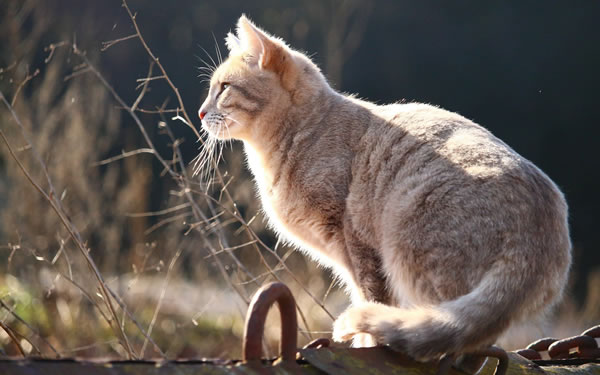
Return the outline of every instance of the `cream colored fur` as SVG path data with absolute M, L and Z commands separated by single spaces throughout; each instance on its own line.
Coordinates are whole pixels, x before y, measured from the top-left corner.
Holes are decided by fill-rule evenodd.
M 544 173 L 482 127 L 457 114 L 420 103 L 377 105 L 335 92 L 309 58 L 262 31 L 242 15 L 235 34 L 227 37 L 230 56 L 212 75 L 209 93 L 200 110 L 204 129 L 219 139 L 241 139 L 270 225 L 279 235 L 334 271 L 350 292 L 353 305 L 334 323 L 334 338 L 339 341 L 355 338 L 355 345 L 385 344 L 422 360 L 434 359 L 446 354 L 459 354 L 489 345 L 512 323 L 544 312 L 560 298 L 571 262 L 566 203 L 560 191 Z

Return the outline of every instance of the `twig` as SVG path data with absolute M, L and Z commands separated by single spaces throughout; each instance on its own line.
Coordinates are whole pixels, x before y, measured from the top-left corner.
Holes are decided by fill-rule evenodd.
M 44 357 L 43 353 L 41 351 L 38 346 L 35 345 L 26 335 L 22 334 L 16 330 L 12 329 L 12 333 L 18 338 L 20 337 L 21 339 L 26 341 L 35 351 L 40 357 Z
M 17 338 L 10 327 L 9 327 L 4 323 L 0 320 L 0 326 L 8 335 L 17 349 L 23 357 L 26 357 L 25 351 L 24 351 Z
M 151 212 L 133 213 L 125 213 L 125 216 L 132 217 L 142 217 L 159 216 L 167 214 L 186 208 L 190 207 L 190 203 L 184 203 L 170 208 L 158 211 Z
M 41 72 L 37 68 L 31 76 L 28 72 L 24 80 L 18 85 L 12 100 L 11 102 L 11 106 L 15 107 L 14 106 L 21 90 L 28 82 L 34 78 Z
M 162 359 L 167 359 L 166 355 L 149 335 L 148 335 L 140 324 L 130 311 L 127 308 L 127 307 L 120 297 L 113 291 L 109 288 L 108 290 L 117 303 L 142 334 L 154 347 L 157 352 L 164 358 Z
M 163 302 L 166 291 L 167 286 L 170 279 L 171 273 L 176 262 L 180 255 L 181 255 L 182 249 L 178 249 L 171 261 L 168 268 L 162 287 L 160 296 L 152 318 L 147 331 L 149 337 L 150 337 L 159 312 Z M 141 355 L 143 359 L 145 353 L 146 347 L 148 343 L 148 339 L 145 339 L 141 350 Z
M 188 116 L 180 94 L 178 88 L 176 87 L 168 76 L 164 68 L 157 57 L 151 51 L 141 33 L 138 25 L 136 20 L 136 16 L 131 11 L 128 5 L 126 0 L 123 0 L 122 2 L 129 16 L 136 31 L 138 38 L 149 55 L 159 68 L 164 78 L 172 89 L 176 96 L 179 104 L 179 106 L 187 121 L 187 125 L 191 128 L 198 139 L 200 138 L 200 135 L 196 129 L 192 124 L 192 122 Z
M 155 154 L 155 150 L 150 148 L 141 148 L 139 149 L 127 152 L 123 152 L 119 155 L 93 163 L 92 166 L 96 167 L 97 166 L 105 165 L 113 162 L 119 160 L 132 156 L 144 153 Z
M 185 214 L 181 214 L 170 217 L 167 218 L 159 221 L 144 231 L 144 235 L 147 235 L 151 233 L 157 229 L 169 223 L 174 222 L 175 222 L 184 218 L 192 215 L 192 213 L 183 213 Z
M 4 68 L 0 68 L 0 74 L 2 74 L 11 70 L 17 66 L 17 61 L 15 61 L 8 66 Z
M 98 347 L 104 345 L 110 345 L 115 343 L 119 340 L 113 339 L 111 340 L 105 341 L 100 343 L 96 343 L 92 344 L 64 350 L 65 353 L 73 353 L 81 351 Z
M 66 75 L 63 79 L 64 82 L 66 82 L 69 80 L 78 76 L 86 73 L 90 71 L 91 70 L 87 67 L 83 67 L 79 69 L 74 71 L 73 73 Z
M 138 108 L 137 111 L 148 114 L 155 114 L 168 113 L 172 113 L 179 112 L 179 109 L 172 109 L 156 110 L 152 110 L 142 109 Z
M 150 77 L 138 79 L 135 81 L 141 83 L 135 88 L 137 89 L 147 82 L 155 80 L 163 79 L 166 77 L 163 75 L 159 76 Z
M 253 240 L 242 244 L 230 247 L 224 248 L 223 248 L 217 252 L 215 253 L 217 254 L 221 254 L 219 253 L 231 251 L 245 247 L 253 244 L 256 243 L 256 240 Z M 209 258 L 211 256 L 206 256 L 205 259 Z
M 55 353 L 57 358 L 60 358 L 61 356 L 59 352 L 44 338 L 39 334 L 39 332 L 23 319 L 11 308 L 0 298 L 0 305 L 12 315 L 16 319 L 24 325 L 37 337 Z
M 102 42 L 102 46 L 101 51 L 105 51 L 109 48 L 120 42 L 135 38 L 139 35 L 136 34 L 133 34 L 131 35 L 113 40 Z
M 135 111 L 140 102 L 147 91 L 147 90 L 149 83 L 149 79 L 142 84 L 143 88 L 140 93 L 138 97 L 135 101 L 131 107 L 131 111 Z M 154 65 L 152 61 L 149 66 L 147 77 L 151 77 Z M 136 89 L 140 87 L 139 85 Z
M 53 56 L 56 49 L 63 46 L 67 45 L 69 43 L 66 41 L 62 41 L 57 43 L 52 43 L 46 47 L 44 49 L 45 52 L 50 51 L 49 55 L 48 55 L 44 61 L 47 65 Z

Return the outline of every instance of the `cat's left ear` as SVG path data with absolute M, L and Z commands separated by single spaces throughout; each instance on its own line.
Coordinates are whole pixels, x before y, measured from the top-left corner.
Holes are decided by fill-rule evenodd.
M 240 46 L 243 52 L 251 56 L 251 61 L 257 64 L 261 69 L 270 70 L 280 75 L 284 84 L 292 78 L 294 71 L 293 59 L 289 50 L 282 41 L 270 36 L 266 33 L 257 27 L 243 14 L 239 20 L 237 26 L 237 37 L 231 35 L 232 39 L 228 36 L 227 42 L 228 46 L 232 45 Z

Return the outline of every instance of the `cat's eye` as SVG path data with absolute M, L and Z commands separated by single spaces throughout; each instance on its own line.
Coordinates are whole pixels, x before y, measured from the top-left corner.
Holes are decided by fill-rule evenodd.
M 228 82 L 222 82 L 220 85 L 220 87 L 216 97 L 218 98 L 224 91 L 226 88 L 230 86 L 230 83 Z

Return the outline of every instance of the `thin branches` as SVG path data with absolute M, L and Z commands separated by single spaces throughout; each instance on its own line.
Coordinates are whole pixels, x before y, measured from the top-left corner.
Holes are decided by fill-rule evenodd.
M 76 293 L 76 300 L 91 303 L 96 310 L 88 309 L 102 330 L 111 329 L 116 340 L 98 339 L 99 344 L 76 343 L 71 350 L 59 346 L 62 353 L 91 349 L 106 350 L 100 346 L 117 342 L 124 348 L 110 346 L 121 355 L 131 358 L 144 358 L 152 350 L 165 358 L 166 354 L 152 339 L 158 340 L 159 330 L 169 331 L 166 325 L 159 324 L 161 316 L 171 313 L 165 303 L 182 263 L 176 261 L 181 257 L 198 261 L 210 268 L 210 279 L 220 283 L 219 288 L 230 288 L 236 296 L 235 305 L 240 310 L 249 303 L 249 295 L 267 279 L 284 280 L 298 285 L 298 289 L 310 297 L 303 301 L 313 301 L 333 319 L 323 302 L 329 293 L 321 300 L 316 297 L 323 292 L 312 292 L 307 285 L 308 278 L 298 273 L 288 258 L 293 250 L 280 254 L 259 238 L 260 224 L 252 202 L 231 193 L 245 182 L 236 174 L 219 168 L 219 162 L 226 152 L 227 143 L 219 143 L 195 126 L 185 107 L 178 89 L 143 37 L 136 19 L 126 0 L 122 1 L 135 33 L 102 43 L 101 52 L 128 40 L 139 40 L 149 58 L 146 75 L 135 82 L 136 95 L 127 99 L 102 73 L 107 68 L 96 64 L 75 42 L 58 42 L 47 47 L 46 63 L 53 59 L 51 77 L 69 87 L 78 87 L 81 79 L 103 97 L 101 108 L 108 107 L 108 101 L 123 112 L 111 111 L 107 125 L 126 117 L 141 134 L 133 150 L 126 144 L 112 142 L 113 132 L 102 139 L 105 148 L 80 163 L 82 167 L 120 164 L 91 170 L 91 175 L 103 178 L 107 185 L 100 191 L 120 194 L 111 194 L 117 204 L 140 200 L 134 204 L 108 209 L 105 215 L 115 222 L 113 214 L 117 214 L 121 223 L 130 222 L 133 229 L 119 229 L 115 241 L 125 238 L 135 245 L 136 250 L 97 245 L 96 238 L 103 234 L 79 221 L 87 211 L 78 209 L 69 180 L 51 179 L 47 165 L 54 171 L 55 164 L 41 159 L 47 152 L 36 137 L 34 145 L 11 105 L 2 98 L 26 140 L 24 147 L 13 147 L 0 129 L 0 136 L 19 169 L 41 197 L 36 205 L 48 203 L 67 231 L 68 236 L 60 229 L 56 235 L 59 246 L 29 245 L 26 240 L 22 248 L 27 249 L 40 261 L 44 261 L 43 273 L 50 269 L 48 294 L 62 292 L 61 278 L 69 282 L 66 291 Z M 164 244 L 176 244 L 176 247 L 163 247 L 174 251 L 160 287 L 155 289 L 160 292 L 149 321 L 135 319 L 140 310 L 128 308 L 136 293 L 129 292 L 142 273 L 151 270 L 145 266 L 148 258 L 158 256 L 161 267 L 167 259 L 146 248 L 162 248 Z M 160 176 L 168 176 L 164 184 L 169 202 L 166 208 L 148 204 L 147 176 L 153 171 L 147 158 L 135 156 L 151 153 L 154 166 L 159 165 Z M 199 178 L 183 156 L 185 138 L 174 134 L 171 128 L 174 122 L 180 121 L 193 130 L 193 140 L 201 144 L 197 166 L 207 178 Z M 124 289 L 123 274 L 101 274 L 93 260 L 102 259 L 102 272 L 112 271 L 104 262 L 112 257 L 116 253 L 123 259 L 134 259 L 131 265 L 135 274 L 134 282 L 130 281 Z M 204 66 L 200 68 L 202 77 L 208 79 L 224 60 L 214 34 L 215 50 L 212 57 L 205 49 Z M 151 103 L 155 96 L 149 94 L 152 86 L 164 80 L 169 88 L 166 99 L 159 108 Z M 36 113 L 29 118 L 23 110 L 23 124 L 33 120 L 33 128 L 48 132 L 48 124 L 57 124 L 56 117 L 42 123 L 31 119 L 44 118 Z M 90 250 L 81 233 L 95 243 L 91 246 L 106 253 L 106 258 L 91 258 Z M 66 77 L 56 61 L 67 56 L 73 70 Z M 302 307 L 298 307 L 303 326 L 302 333 L 308 336 L 312 333 Z M 43 174 L 32 173 L 24 160 L 30 161 L 28 154 L 33 155 L 33 161 Z M 160 115 L 157 129 L 151 128 L 145 119 L 157 117 L 140 114 Z M 83 103 L 87 92 L 75 92 L 67 97 Z M 205 268 L 184 267 L 204 278 Z M 59 294 L 54 302 L 59 307 L 70 299 Z M 70 46 L 69 55 L 55 52 L 61 46 Z M 12 104 L 21 90 L 31 79 L 26 77 L 13 98 Z M 24 101 L 30 98 L 30 92 L 23 90 L 20 96 Z M 106 151 L 115 149 L 119 151 L 106 157 Z M 72 220 L 63 204 L 74 212 Z M 83 265 L 84 274 L 81 280 L 79 265 Z M 144 257 L 141 269 L 138 264 L 140 255 Z M 24 345 L 25 352 L 29 352 L 29 345 Z M 193 253 L 197 246 L 203 251 Z M 70 194 L 63 200 L 68 187 Z M 107 126 L 106 133 L 114 131 Z M 132 330 L 131 322 L 139 332 Z M 85 79 L 79 76 L 90 73 Z M 179 333 L 182 325 L 176 324 Z M 118 280 L 118 287 L 111 283 Z M 39 136 L 32 131 L 31 137 Z M 156 197 L 152 189 L 152 200 Z M 140 279 L 139 286 L 146 281 Z M 233 325 L 232 333 L 237 334 Z
M 1 328 L 6 332 L 19 352 L 23 357 L 26 357 L 26 354 L 19 341 L 15 334 L 14 335 L 13 330 L 0 320 L 0 328 Z
M 192 122 L 187 114 L 182 98 L 177 87 L 176 87 L 168 76 L 166 71 L 163 66 L 160 62 L 158 58 L 154 55 L 148 46 L 140 31 L 139 27 L 136 20 L 136 16 L 131 11 L 126 1 L 127 0 L 123 0 L 122 6 L 125 7 L 129 16 L 136 31 L 136 34 L 146 51 L 153 61 L 159 68 L 162 74 L 169 85 L 175 94 L 177 98 L 179 105 L 180 109 L 184 115 L 188 125 L 193 131 L 197 138 L 200 138 L 200 134 L 198 132 L 194 126 L 193 128 Z
M 182 249 L 178 249 L 171 261 L 168 268 L 163 284 L 158 302 L 154 311 L 154 313 L 148 328 L 147 330 L 148 336 L 144 341 L 140 352 L 143 359 L 148 342 L 148 338 L 150 337 L 159 312 L 163 302 L 166 291 L 167 286 L 169 281 L 175 264 L 180 255 L 181 255 Z
M 114 40 L 102 42 L 102 46 L 101 51 L 105 51 L 109 48 L 120 42 L 124 41 L 138 37 L 138 34 L 132 34 L 125 37 L 119 38 Z
M 57 349 L 54 348 L 45 338 L 41 336 L 37 330 L 36 330 L 28 323 L 23 319 L 11 308 L 0 298 L 0 306 L 10 313 L 14 318 L 24 325 L 37 337 L 55 353 L 57 358 L 60 358 L 61 356 Z
M 134 358 L 136 357 L 125 333 L 120 324 L 105 282 L 99 270 L 90 255 L 88 250 L 75 226 L 71 221 L 63 207 L 59 195 L 57 195 L 53 184 L 44 162 L 30 140 L 22 123 L 11 105 L 6 99 L 3 93 L 0 90 L 0 100 L 5 104 L 21 131 L 21 133 L 30 147 L 35 158 L 42 169 L 48 185 L 49 193 L 47 193 L 33 178 L 29 173 L 16 155 L 4 133 L 0 129 L 0 135 L 7 147 L 11 156 L 16 162 L 23 173 L 29 181 L 51 206 L 54 210 L 76 244 L 98 282 L 104 300 L 114 320 L 114 324 L 110 324 L 116 332 L 121 338 L 121 341 L 129 356 Z

